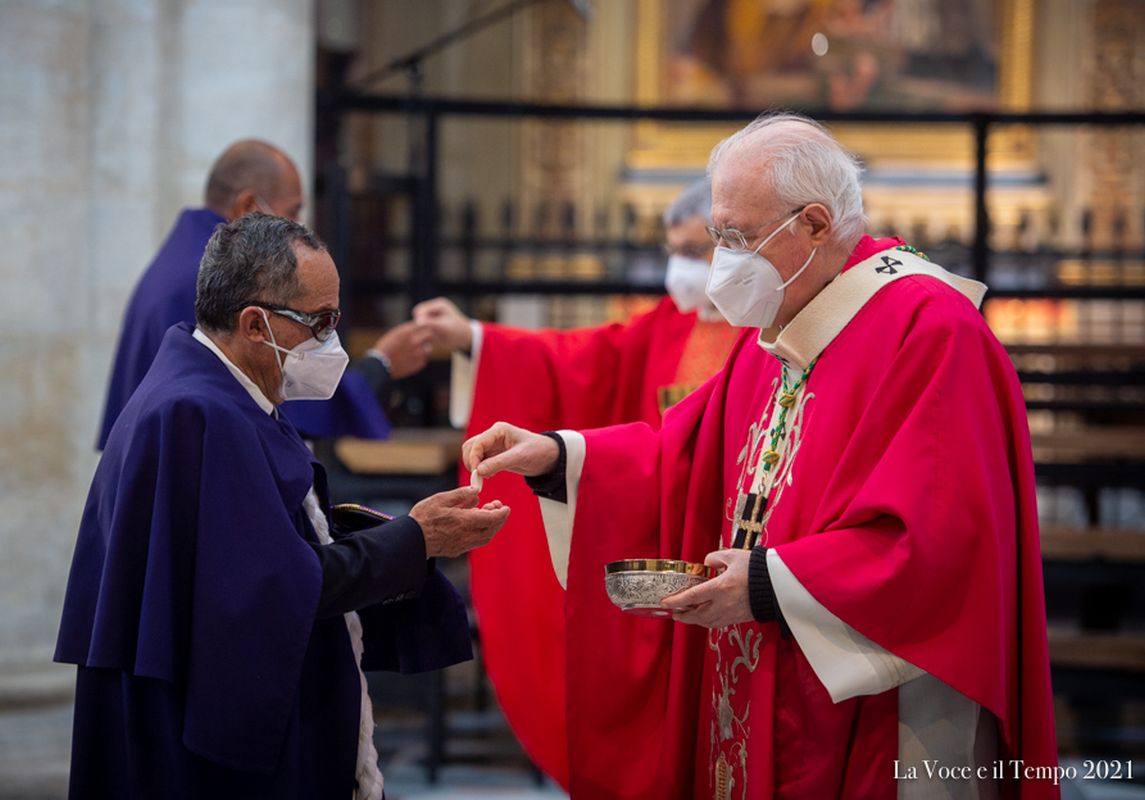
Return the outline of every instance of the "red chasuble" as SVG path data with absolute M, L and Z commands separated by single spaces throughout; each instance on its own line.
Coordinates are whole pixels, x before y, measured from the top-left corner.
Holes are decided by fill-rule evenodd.
M 819 604 L 863 635 L 982 706 L 998 719 L 998 758 L 1023 759 L 1026 766 L 1057 764 L 1033 469 L 1023 396 L 1007 355 L 969 299 L 931 276 L 900 277 L 882 287 L 820 352 L 790 419 L 789 463 L 760 535 Z M 765 438 L 781 379 L 781 363 L 748 331 L 737 341 L 725 370 L 666 413 L 661 431 L 641 423 L 585 432 L 586 452 L 572 535 L 567 588 L 568 716 L 571 789 L 573 798 L 894 798 L 899 690 L 833 702 L 793 638 L 773 624 L 745 623 L 716 631 L 623 614 L 605 596 L 602 565 L 616 559 L 653 556 L 701 561 L 711 550 L 731 546 L 736 504 Z M 1049 780 L 1000 785 L 1003 797 L 1056 797 Z M 867 260 L 854 271 L 877 269 Z
M 637 420 L 658 429 L 662 408 L 705 381 L 722 366 L 738 332 L 724 322 L 701 322 L 694 313 L 681 314 L 667 297 L 651 311 L 622 324 L 566 331 L 537 331 L 485 324 L 467 437 L 477 434 L 500 419 L 533 430 L 596 427 Z M 568 783 L 567 740 L 565 732 L 565 663 L 564 592 L 555 580 L 537 502 L 518 476 L 498 476 L 486 482 L 484 492 L 513 508 L 509 521 L 490 544 L 470 553 L 472 594 L 480 630 L 485 664 L 507 719 L 533 761 L 565 787 Z

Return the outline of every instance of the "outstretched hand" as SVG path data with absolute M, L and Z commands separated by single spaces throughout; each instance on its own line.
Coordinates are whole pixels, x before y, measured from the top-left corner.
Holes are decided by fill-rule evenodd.
M 384 354 L 390 363 L 390 374 L 393 379 L 398 380 L 420 372 L 426 365 L 432 348 L 431 341 L 432 336 L 431 331 L 421 328 L 415 322 L 407 322 L 396 326 L 385 333 L 372 345 L 374 349 Z
M 468 352 L 472 346 L 472 331 L 469 318 L 451 301 L 441 296 L 418 304 L 413 309 L 413 320 L 421 328 L 429 333 L 434 343 L 455 351 Z
M 490 428 L 466 441 L 462 447 L 462 458 L 466 468 L 476 473 L 477 477 L 484 479 L 502 471 L 509 471 L 528 476 L 536 476 L 550 472 L 555 466 L 560 453 L 557 443 L 547 436 L 531 432 L 504 422 L 497 422 Z
M 415 505 L 409 514 L 421 527 L 425 540 L 427 557 L 455 557 L 488 543 L 504 524 L 511 510 L 499 501 L 491 501 L 478 509 L 478 492 L 470 487 L 462 487 L 454 490 L 436 494 L 424 499 Z

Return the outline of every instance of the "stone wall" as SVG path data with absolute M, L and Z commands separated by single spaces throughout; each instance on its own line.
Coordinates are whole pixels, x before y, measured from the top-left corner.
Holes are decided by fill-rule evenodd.
M 5 289 L 0 294 L 0 609 L 0 708 L 67 694 L 74 671 L 49 664 L 79 516 L 97 457 L 93 449 L 111 358 L 127 296 L 181 206 L 199 205 L 209 163 L 234 139 L 255 135 L 280 145 L 294 157 L 309 180 L 313 121 L 313 0 L 5 0 L 0 6 L 0 272 Z

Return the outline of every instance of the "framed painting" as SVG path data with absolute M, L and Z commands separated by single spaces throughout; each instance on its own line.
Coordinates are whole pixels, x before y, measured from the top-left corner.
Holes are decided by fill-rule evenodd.
M 1025 110 L 1030 103 L 1033 20 L 1033 0 L 637 0 L 636 98 L 641 104 L 725 108 L 784 108 L 840 111 L 963 112 L 975 110 Z M 867 160 L 939 163 L 949 166 L 972 164 L 973 140 L 967 125 L 835 124 L 831 128 L 844 144 Z M 637 128 L 628 166 L 637 170 L 701 166 L 714 142 L 734 130 L 734 126 L 643 122 Z M 1030 137 L 1023 131 L 1002 130 L 991 138 L 991 163 L 1027 163 L 1030 155 Z

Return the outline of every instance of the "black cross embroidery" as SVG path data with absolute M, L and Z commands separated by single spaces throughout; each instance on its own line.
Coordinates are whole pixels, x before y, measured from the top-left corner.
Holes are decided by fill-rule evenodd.
M 883 266 L 876 267 L 876 273 L 896 274 L 898 270 L 894 267 L 902 266 L 902 262 L 888 256 L 881 256 Z
M 749 493 L 745 498 L 742 513 L 738 523 L 732 547 L 736 549 L 752 549 L 757 542 L 762 531 L 762 520 L 767 503 L 766 497 L 755 493 Z

